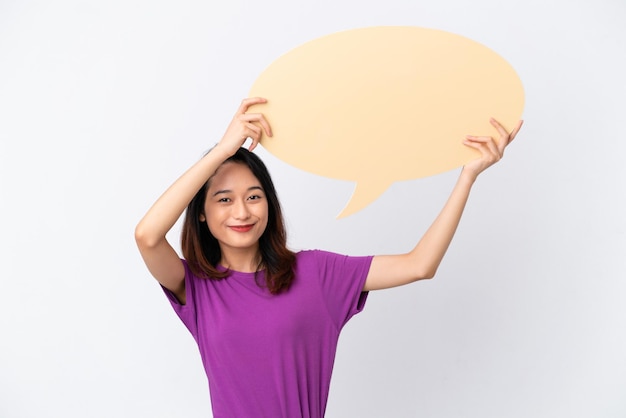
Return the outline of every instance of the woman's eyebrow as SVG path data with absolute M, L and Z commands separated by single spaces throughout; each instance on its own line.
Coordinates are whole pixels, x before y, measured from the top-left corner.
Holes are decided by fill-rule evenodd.
M 233 191 L 229 189 L 222 189 L 224 190 L 219 190 L 212 194 L 213 197 L 218 195 L 221 194 L 225 194 L 232 193 Z M 252 186 L 248 188 L 247 191 L 258 190 L 263 191 L 263 188 L 260 186 Z
M 225 194 L 232 193 L 232 190 L 225 189 L 223 190 L 219 190 L 212 194 L 213 197 L 218 195 L 221 194 Z

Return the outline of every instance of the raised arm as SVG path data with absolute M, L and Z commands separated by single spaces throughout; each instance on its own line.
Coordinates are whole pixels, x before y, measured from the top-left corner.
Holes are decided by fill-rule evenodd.
M 491 123 L 497 130 L 500 136 L 498 140 L 488 136 L 467 136 L 463 144 L 481 151 L 481 157 L 465 165 L 446 203 L 435 220 L 413 250 L 406 254 L 374 256 L 363 290 L 376 290 L 394 287 L 410 283 L 418 280 L 432 278 L 435 274 L 455 233 L 459 223 L 473 184 L 480 173 L 501 159 L 507 146 L 515 137 L 522 125 L 521 120 L 510 134 L 495 120 L 491 119 Z
M 248 98 L 242 102 L 226 132 L 218 144 L 200 160 L 190 168 L 167 189 L 151 207 L 135 228 L 135 239 L 142 257 L 151 274 L 166 288 L 172 291 L 181 302 L 185 303 L 184 280 L 184 268 L 178 255 L 166 239 L 166 234 L 173 226 L 195 195 L 224 161 L 235 153 L 245 142 L 247 138 L 251 138 L 250 150 L 254 149 L 259 142 L 263 132 L 271 137 L 271 128 L 262 114 L 246 113 L 251 105 L 267 102 L 262 98 Z

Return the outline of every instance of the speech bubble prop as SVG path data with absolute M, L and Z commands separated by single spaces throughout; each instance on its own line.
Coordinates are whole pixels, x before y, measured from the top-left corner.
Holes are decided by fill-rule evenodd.
M 305 171 L 332 178 L 357 182 L 357 186 L 350 200 L 337 218 L 350 215 L 362 209 L 376 199 L 394 182 L 434 175 L 459 167 L 479 156 L 478 152 L 462 144 L 465 135 L 498 135 L 488 119 L 494 117 L 510 131 L 521 117 L 524 104 L 524 93 L 521 81 L 512 67 L 500 56 L 489 48 L 462 36 L 438 30 L 403 26 L 384 26 L 350 30 L 325 36 L 306 43 L 279 57 L 257 78 L 250 91 L 250 96 L 264 97 L 269 100 L 251 111 L 264 113 L 273 129 L 273 138 L 263 137 L 261 144 L 278 158 Z

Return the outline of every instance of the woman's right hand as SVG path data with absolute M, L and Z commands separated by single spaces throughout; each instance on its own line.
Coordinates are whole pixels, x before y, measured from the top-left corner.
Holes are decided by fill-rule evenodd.
M 270 126 L 262 113 L 247 113 L 249 107 L 258 104 L 262 104 L 267 102 L 266 98 L 256 97 L 244 99 L 234 116 L 225 133 L 217 146 L 222 149 L 230 155 L 233 155 L 245 142 L 249 137 L 252 141 L 248 149 L 251 151 L 257 146 L 261 139 L 264 131 L 267 136 L 272 137 L 272 132 Z
M 220 150 L 217 154 L 211 151 L 192 166 L 171 185 L 151 207 L 135 229 L 135 238 L 140 252 L 151 274 L 166 288 L 173 292 L 181 303 L 185 303 L 184 267 L 178 254 L 169 243 L 166 236 L 194 197 L 225 159 L 235 154 L 248 138 L 252 138 L 251 151 L 258 144 L 264 131 L 268 136 L 272 135 L 269 124 L 261 113 L 246 113 L 250 106 L 268 102 L 263 98 L 249 98 L 243 100 L 232 121 L 217 146 Z

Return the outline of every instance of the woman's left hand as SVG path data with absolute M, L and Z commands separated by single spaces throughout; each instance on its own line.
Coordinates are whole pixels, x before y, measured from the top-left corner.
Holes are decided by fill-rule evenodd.
M 515 128 L 509 134 L 499 122 L 491 117 L 490 122 L 496 129 L 500 135 L 498 141 L 489 136 L 477 136 L 467 135 L 463 143 L 467 146 L 476 149 L 481 152 L 481 157 L 471 161 L 463 166 L 463 172 L 471 175 L 475 178 L 486 169 L 497 162 L 503 157 L 505 149 L 513 140 L 521 128 L 524 121 L 520 120 Z

